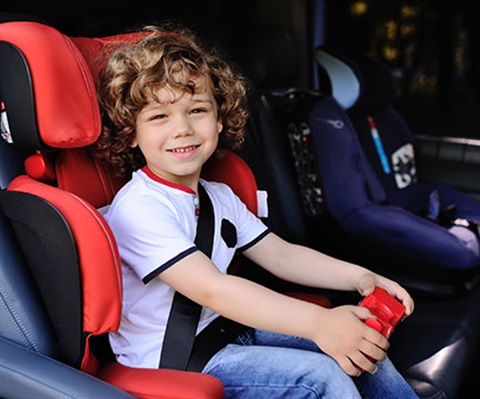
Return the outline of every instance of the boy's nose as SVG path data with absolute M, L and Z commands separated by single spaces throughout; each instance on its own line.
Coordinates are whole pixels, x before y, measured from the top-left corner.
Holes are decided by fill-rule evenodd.
M 174 133 L 173 131 L 174 136 L 180 136 L 189 135 L 193 133 L 193 130 L 189 120 L 187 116 L 177 116 L 174 121 Z

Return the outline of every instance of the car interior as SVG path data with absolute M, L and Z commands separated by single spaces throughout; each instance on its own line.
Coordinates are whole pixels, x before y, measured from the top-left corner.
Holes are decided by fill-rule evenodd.
M 393 106 L 396 90 L 393 70 L 366 55 L 322 45 L 312 50 L 319 85 L 314 88 L 298 84 L 302 68 L 298 42 L 288 30 L 259 24 L 229 37 L 231 56 L 252 81 L 251 112 L 244 147 L 237 153 L 228 152 L 205 166 L 203 178 L 228 183 L 254 213 L 258 214 L 258 192 L 268 193 L 268 215 L 261 216 L 274 232 L 290 241 L 307 245 L 337 257 L 363 265 L 401 282 L 415 298 L 415 313 L 397 326 L 390 339 L 389 356 L 421 398 L 469 398 L 480 372 L 480 263 L 478 229 L 480 218 L 480 190 L 462 188 L 480 182 L 480 146 L 465 145 L 466 141 L 447 139 L 435 141 L 414 134 L 402 114 Z M 23 18 L 17 14 L 0 21 L 0 90 L 2 138 L 0 142 L 1 277 L 0 284 L 0 398 L 55 397 L 223 398 L 222 381 L 206 374 L 169 369 L 136 369 L 120 365 L 113 357 L 105 336 L 119 327 L 121 307 L 121 273 L 115 239 L 101 213 L 125 181 L 120 181 L 89 156 L 88 148 L 100 135 L 101 121 L 96 92 L 97 77 L 110 50 L 119 44 L 139 39 L 128 33 L 83 36 L 69 34 L 39 18 Z M 360 295 L 301 287 L 280 280 L 240 257 L 228 270 L 292 296 L 327 307 L 360 302 Z M 457 181 L 448 162 L 444 173 L 435 166 L 442 153 L 447 153 L 453 169 L 464 171 L 465 181 Z
M 284 34 L 268 32 L 268 40 L 256 40 L 257 45 L 265 47 L 258 51 L 266 63 L 273 60 L 279 81 L 263 80 L 260 71 L 269 70 L 272 66 L 251 65 L 249 57 L 241 65 L 257 79 L 259 105 L 252 117 L 254 128 L 250 129 L 241 154 L 251 165 L 259 186 L 278 197 L 269 203 L 269 211 L 277 216 L 270 222 L 278 229 L 285 228 L 284 236 L 301 237 L 300 231 L 309 239 L 308 244 L 338 257 L 368 265 L 400 281 L 416 295 L 416 312 L 402 324 L 391 338 L 392 346 L 390 356 L 402 370 L 421 397 L 433 397 L 440 392 L 447 397 L 458 397 L 461 385 L 454 387 L 460 375 L 467 376 L 472 369 L 478 371 L 478 356 L 468 348 L 461 349 L 460 341 L 471 342 L 477 349 L 479 318 L 478 296 L 480 292 L 478 283 L 479 257 L 463 245 L 441 226 L 401 207 L 399 203 L 390 204 L 375 197 L 380 192 L 386 197 L 387 188 L 382 187 L 380 178 L 375 178 L 377 186 L 367 182 L 375 175 L 373 166 L 366 172 L 367 155 L 361 146 L 358 130 L 354 127 L 353 116 L 348 114 L 347 100 L 335 97 L 330 80 L 343 78 L 342 73 L 355 78 L 353 71 L 345 70 L 345 64 L 339 63 L 339 71 L 323 71 L 328 84 L 323 92 L 291 88 L 286 77 L 292 74 L 291 60 L 295 59 L 290 53 L 292 38 Z M 463 270 L 459 256 L 448 259 L 435 260 L 438 250 L 449 244 L 437 242 L 437 246 L 430 247 L 430 242 L 424 239 L 410 242 L 418 247 L 404 252 L 412 235 L 422 234 L 422 228 L 439 230 L 439 236 L 448 241 L 452 238 L 459 251 L 470 260 Z M 391 215 L 382 222 L 396 223 L 398 216 L 407 220 L 394 227 L 365 221 L 371 209 L 374 218 L 382 218 L 380 207 L 395 213 L 395 220 Z M 470 219 L 478 220 L 478 203 L 456 191 L 452 194 L 459 206 L 464 199 Z M 288 217 L 295 203 L 302 218 L 294 218 L 295 223 L 291 228 L 286 220 L 282 225 L 279 220 Z M 388 240 L 405 240 L 400 246 L 400 252 Z M 339 132 L 335 124 L 323 121 L 339 122 L 347 128 Z M 434 241 L 435 232 L 430 231 L 425 236 Z M 279 63 L 283 54 L 291 62 Z M 369 237 L 369 233 L 376 234 L 379 230 L 384 232 L 375 237 Z M 365 213 L 355 221 L 355 212 Z M 347 93 L 351 106 L 354 97 Z M 434 187 L 441 190 L 450 190 L 442 186 Z M 443 366 L 432 366 L 440 360 Z M 405 140 L 403 132 L 397 140 Z M 286 65 L 284 73 L 279 65 Z M 378 157 L 368 161 L 373 163 Z M 277 51 L 281 54 L 268 54 Z

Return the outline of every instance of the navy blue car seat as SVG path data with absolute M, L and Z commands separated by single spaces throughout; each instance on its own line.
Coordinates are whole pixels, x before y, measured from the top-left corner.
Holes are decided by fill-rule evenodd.
M 480 270 L 480 259 L 474 223 L 480 219 L 480 203 L 459 191 L 446 186 L 423 183 L 416 177 L 414 137 L 405 121 L 392 105 L 396 93 L 392 72 L 381 63 L 365 56 L 345 56 L 321 46 L 316 52 L 316 60 L 320 68 L 324 87 L 332 95 L 317 103 L 309 113 L 318 172 L 321 178 L 323 194 L 327 208 L 364 259 L 378 269 L 420 289 L 438 293 L 458 293 L 469 289 L 478 278 Z M 468 228 L 462 225 L 469 222 Z

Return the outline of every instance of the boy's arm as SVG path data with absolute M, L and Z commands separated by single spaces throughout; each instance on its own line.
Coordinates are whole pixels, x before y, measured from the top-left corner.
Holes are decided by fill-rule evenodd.
M 306 247 L 289 243 L 274 234 L 270 233 L 255 245 L 244 252 L 245 256 L 272 273 L 282 279 L 302 285 L 312 287 L 349 291 L 357 291 L 364 296 L 371 294 L 376 286 L 380 286 L 397 299 L 406 307 L 405 317 L 409 316 L 413 311 L 414 304 L 412 299 L 406 290 L 397 283 L 357 265 L 340 260 Z
M 361 369 L 371 372 L 376 371 L 376 365 L 370 360 L 383 360 L 389 342 L 379 333 L 362 322 L 372 315 L 368 309 L 356 306 L 344 306 L 333 309 L 327 309 L 277 293 L 248 280 L 235 276 L 220 273 L 207 256 L 197 250 L 160 274 L 158 278 L 186 296 L 224 316 L 252 327 L 311 339 L 326 353 L 336 360 L 349 375 L 359 375 Z

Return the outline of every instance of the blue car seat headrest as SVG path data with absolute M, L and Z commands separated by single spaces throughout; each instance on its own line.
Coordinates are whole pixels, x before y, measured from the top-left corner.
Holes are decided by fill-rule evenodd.
M 332 50 L 322 46 L 317 48 L 315 55 L 316 61 L 326 76 L 327 82 L 322 82 L 330 87 L 330 93 L 343 108 L 352 112 L 357 112 L 369 114 L 380 107 L 386 105 L 390 105 L 394 102 L 396 95 L 396 85 L 392 70 L 388 68 L 385 64 L 366 55 L 361 53 L 352 53 L 347 55 L 340 50 Z
M 358 75 L 346 61 L 344 56 L 341 57 L 322 46 L 316 49 L 315 56 L 316 62 L 323 72 L 324 81 L 320 83 L 323 86 L 327 87 L 330 95 L 346 110 L 350 109 L 359 99 L 361 87 Z
M 364 54 L 353 54 L 352 59 L 355 64 L 361 87 L 361 93 L 357 101 L 351 109 L 352 112 L 359 112 L 365 114 L 372 114 L 377 110 L 387 106 L 391 106 L 395 101 L 397 93 L 397 87 L 393 72 L 393 70 L 384 63 L 378 60 L 371 58 Z

